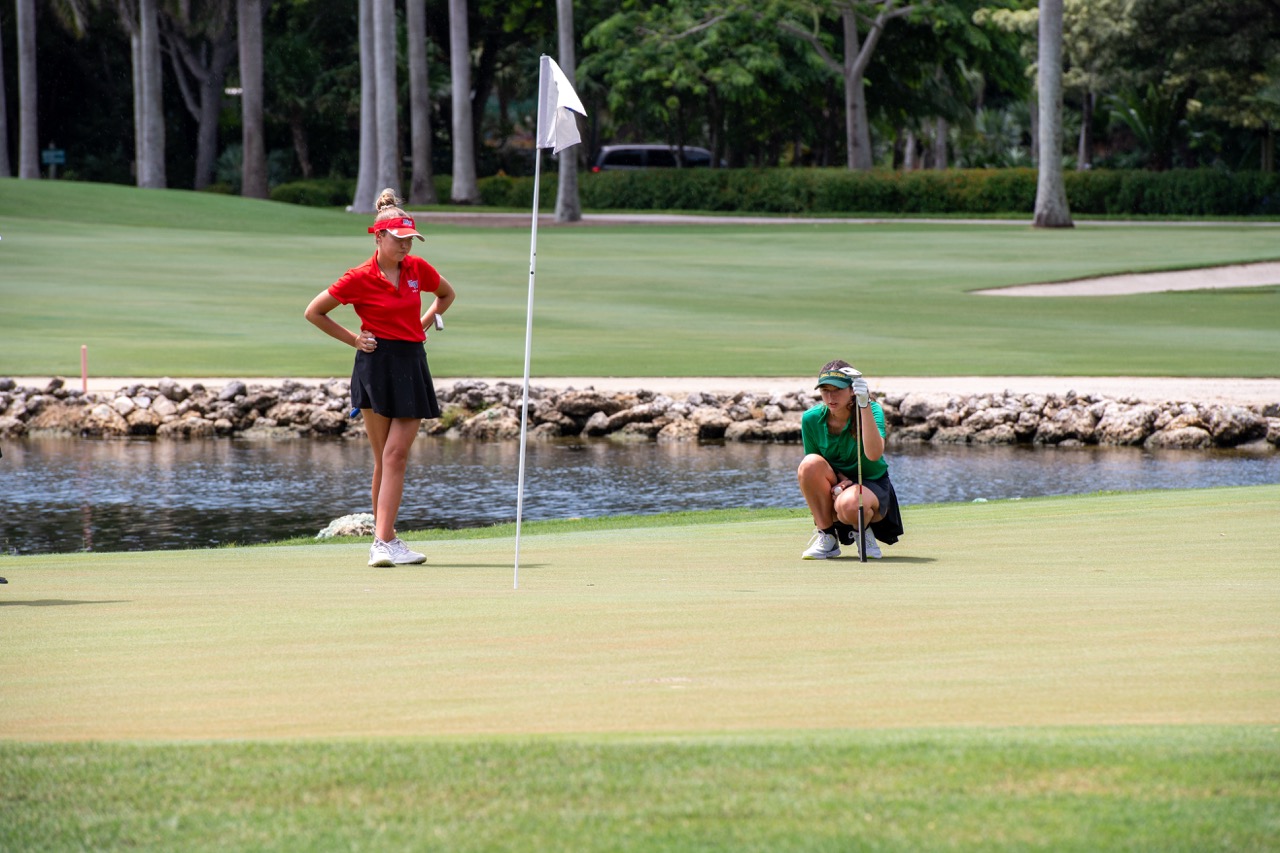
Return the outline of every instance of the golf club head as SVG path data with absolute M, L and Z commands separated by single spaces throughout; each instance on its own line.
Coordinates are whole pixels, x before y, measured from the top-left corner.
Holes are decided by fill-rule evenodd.
M 851 367 L 847 367 L 843 368 L 840 368 L 840 371 L 852 379 L 857 378 L 862 376 L 861 372 Z

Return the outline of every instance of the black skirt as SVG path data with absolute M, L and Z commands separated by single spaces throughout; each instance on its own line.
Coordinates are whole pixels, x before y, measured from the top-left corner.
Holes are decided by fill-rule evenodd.
M 863 486 L 876 495 L 883 518 L 869 524 L 878 542 L 892 545 L 905 533 L 896 492 L 887 472 L 884 476 L 874 479 L 864 479 Z M 837 472 L 837 475 L 857 482 L 857 475 Z
M 351 401 L 354 408 L 371 409 L 377 414 L 390 418 L 434 419 L 440 416 L 441 412 L 426 359 L 424 346 L 421 342 L 379 339 L 377 349 L 371 353 L 360 351 L 356 354 L 351 381 Z

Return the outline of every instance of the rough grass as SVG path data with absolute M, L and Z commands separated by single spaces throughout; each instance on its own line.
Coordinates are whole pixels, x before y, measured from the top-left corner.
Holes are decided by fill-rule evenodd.
M 1105 727 L 1101 728 L 913 730 L 672 738 L 610 738 L 333 741 L 304 743 L 0 745 L 0 845 L 6 849 L 331 850 L 337 849 L 650 851 L 657 850 L 777 851 L 782 850 L 1272 850 L 1280 817 L 1280 750 L 1276 727 Z

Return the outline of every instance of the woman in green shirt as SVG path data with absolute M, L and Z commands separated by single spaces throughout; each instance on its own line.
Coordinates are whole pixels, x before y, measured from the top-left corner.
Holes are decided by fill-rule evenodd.
M 885 421 L 880 404 L 871 401 L 866 380 L 844 360 L 834 360 L 823 367 L 816 386 L 824 400 L 802 416 L 802 438 L 805 455 L 798 468 L 798 483 L 815 522 L 816 532 L 808 548 L 803 553 L 803 559 L 825 559 L 840 556 L 839 544 L 856 544 L 858 524 L 858 463 L 861 456 L 862 498 L 865 554 L 874 559 L 882 556 L 876 539 L 891 545 L 903 534 L 901 517 L 884 454 Z M 860 419 L 862 443 L 859 447 L 856 417 Z

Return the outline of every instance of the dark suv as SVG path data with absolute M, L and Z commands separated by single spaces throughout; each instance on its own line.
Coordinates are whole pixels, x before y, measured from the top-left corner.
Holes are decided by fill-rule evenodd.
M 704 148 L 691 146 L 678 147 L 662 144 L 605 145 L 599 151 L 592 165 L 592 172 L 649 168 L 709 167 L 712 162 L 711 152 Z

